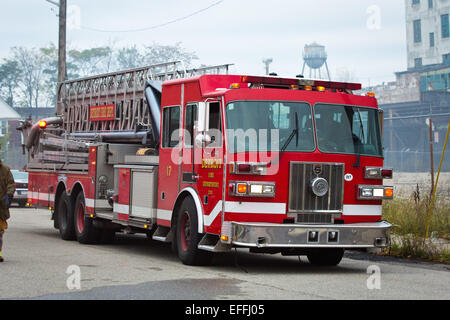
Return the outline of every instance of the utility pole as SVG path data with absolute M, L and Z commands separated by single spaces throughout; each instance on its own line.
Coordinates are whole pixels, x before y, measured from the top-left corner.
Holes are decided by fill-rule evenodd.
M 66 32 L 67 10 L 67 0 L 60 0 L 59 7 L 59 47 L 58 70 L 58 91 L 59 89 L 59 84 L 65 81 L 67 76 L 66 57 Z M 63 105 L 57 102 L 56 103 L 56 115 L 62 115 L 63 111 Z
M 66 41 L 67 9 L 67 0 L 60 0 L 59 3 L 52 0 L 45 0 L 48 2 L 58 7 L 59 7 L 59 33 L 58 56 L 58 83 L 57 90 L 59 90 L 59 84 L 65 81 L 67 77 L 66 52 Z M 63 105 L 58 103 L 56 100 L 56 115 L 62 115 L 63 111 Z

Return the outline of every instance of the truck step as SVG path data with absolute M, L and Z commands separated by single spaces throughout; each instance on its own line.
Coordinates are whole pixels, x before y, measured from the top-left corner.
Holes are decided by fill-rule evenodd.
M 159 226 L 158 227 L 157 229 L 152 237 L 153 240 L 169 243 L 173 241 L 173 232 L 170 231 L 172 231 L 171 228 L 167 227 Z
M 232 246 L 229 244 L 222 243 L 218 235 L 209 234 L 205 234 L 205 235 L 200 242 L 198 246 L 199 249 L 212 252 L 218 252 L 216 253 L 223 252 L 227 252 L 231 251 Z

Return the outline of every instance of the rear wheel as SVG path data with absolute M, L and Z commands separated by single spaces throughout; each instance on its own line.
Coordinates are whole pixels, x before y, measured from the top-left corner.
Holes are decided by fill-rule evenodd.
M 314 265 L 323 266 L 335 266 L 339 264 L 342 259 L 344 253 L 344 249 L 338 248 L 324 248 L 322 249 L 318 249 L 310 251 L 307 255 L 309 262 Z
M 98 243 L 101 239 L 102 234 L 100 229 L 96 228 L 93 224 L 93 221 L 86 216 L 86 210 L 85 199 L 82 191 L 77 196 L 75 203 L 75 208 L 73 217 L 75 229 L 75 234 L 78 241 L 83 244 L 91 244 Z
M 60 235 L 63 240 L 75 240 L 75 235 L 73 217 L 73 209 L 71 199 L 64 190 L 61 194 L 57 206 L 57 214 L 58 224 Z
M 176 244 L 178 256 L 183 263 L 187 265 L 205 265 L 210 264 L 213 256 L 211 252 L 198 249 L 198 245 L 203 235 L 198 233 L 198 223 L 197 212 L 194 201 L 191 197 L 187 197 L 183 201 L 178 212 L 176 230 Z

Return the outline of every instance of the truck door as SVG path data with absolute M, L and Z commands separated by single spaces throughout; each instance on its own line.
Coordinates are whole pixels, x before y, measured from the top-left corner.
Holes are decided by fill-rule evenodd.
M 197 130 L 196 125 L 198 122 L 198 103 L 189 103 L 185 105 L 184 113 L 183 148 L 182 154 L 181 175 L 181 190 L 188 186 L 196 183 L 198 174 L 195 165 L 196 160 L 195 149 L 195 144 L 194 144 L 196 132 Z M 197 151 L 197 156 L 199 154 Z
M 205 118 L 204 137 L 201 146 L 201 161 L 198 165 L 198 183 L 197 181 L 198 190 L 202 200 L 204 209 L 204 222 L 205 232 L 220 233 L 223 192 L 223 145 L 223 139 L 221 103 L 218 101 L 208 101 L 206 104 L 200 105 L 206 107 Z M 195 147 L 200 149 L 197 142 Z M 198 121 L 202 121 L 201 116 Z

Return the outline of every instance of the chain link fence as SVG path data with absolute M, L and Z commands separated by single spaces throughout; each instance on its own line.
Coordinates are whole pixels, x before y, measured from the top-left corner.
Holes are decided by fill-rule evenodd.
M 408 151 L 384 151 L 385 158 L 384 165 L 386 167 L 391 167 L 397 172 L 431 172 L 431 165 L 430 152 Z M 444 172 L 450 172 L 450 157 L 446 151 L 443 161 L 441 171 Z M 437 173 L 442 154 L 442 151 L 433 152 L 434 164 L 434 169 L 435 173 Z

